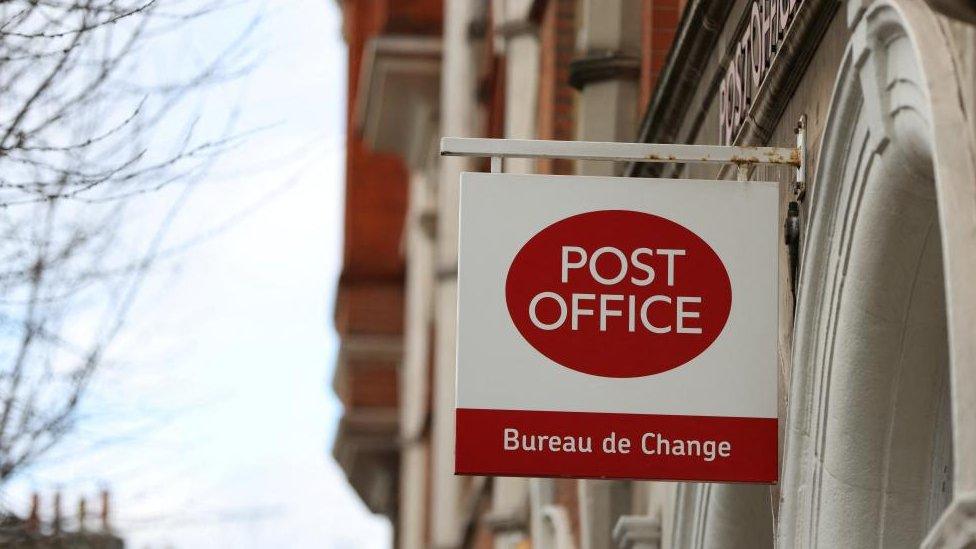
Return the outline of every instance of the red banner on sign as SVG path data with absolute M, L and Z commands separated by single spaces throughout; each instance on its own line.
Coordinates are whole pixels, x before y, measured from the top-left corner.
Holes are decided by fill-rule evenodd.
M 680 480 L 775 483 L 778 478 L 777 449 L 777 420 L 773 418 L 749 418 L 476 409 L 460 409 L 456 411 L 457 440 L 455 474 L 510 476 L 536 476 L 662 480 Z

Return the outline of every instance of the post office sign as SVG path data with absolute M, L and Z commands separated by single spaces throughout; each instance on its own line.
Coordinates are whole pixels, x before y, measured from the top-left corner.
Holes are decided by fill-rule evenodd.
M 456 466 L 458 474 L 758 482 L 777 481 L 777 413 L 778 192 L 776 183 L 468 173 L 461 175 Z

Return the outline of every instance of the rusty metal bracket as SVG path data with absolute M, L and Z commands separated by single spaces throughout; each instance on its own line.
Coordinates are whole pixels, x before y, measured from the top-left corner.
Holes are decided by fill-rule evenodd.
M 800 162 L 796 169 L 796 175 L 792 190 L 796 201 L 802 201 L 806 192 L 807 166 L 806 135 L 806 116 L 802 115 L 798 123 L 795 131 L 796 135 L 796 149 L 798 152 Z
M 727 146 L 668 144 L 502 139 L 445 137 L 441 139 L 440 155 L 447 156 L 492 157 L 492 171 L 500 170 L 500 158 L 558 158 L 602 161 L 724 164 L 744 168 L 757 164 L 766 164 L 790 166 L 798 170 L 798 180 L 802 180 L 804 164 L 804 144 L 800 138 L 795 148 L 777 147 Z

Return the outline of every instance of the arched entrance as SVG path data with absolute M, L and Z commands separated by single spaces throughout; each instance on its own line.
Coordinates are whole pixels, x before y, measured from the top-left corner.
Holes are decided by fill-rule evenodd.
M 783 547 L 916 547 L 929 534 L 961 487 L 971 486 L 972 472 L 957 456 L 972 456 L 970 434 L 952 430 L 953 417 L 972 409 L 971 388 L 961 388 L 960 380 L 972 380 L 972 342 L 958 336 L 972 326 L 972 291 L 961 277 L 972 276 L 972 247 L 967 253 L 959 246 L 972 243 L 974 218 L 964 216 L 975 205 L 949 202 L 973 197 L 971 133 L 965 112 L 953 114 L 947 102 L 956 83 L 949 53 L 937 40 L 940 22 L 919 2 L 850 2 L 848 17 L 854 32 L 837 81 L 810 205 L 797 311 L 778 537 Z M 954 130 L 957 137 L 951 142 L 945 132 Z

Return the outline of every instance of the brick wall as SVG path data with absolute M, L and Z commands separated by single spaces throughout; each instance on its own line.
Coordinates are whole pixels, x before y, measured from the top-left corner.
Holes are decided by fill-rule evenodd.
M 541 46 L 540 51 L 540 74 L 537 129 L 537 134 L 539 139 L 573 140 L 575 136 L 575 105 L 576 91 L 568 84 L 569 64 L 575 54 L 576 24 L 576 0 L 549 0 L 542 8 L 539 33 Z M 573 165 L 572 160 L 560 159 L 542 159 L 537 162 L 537 169 L 540 173 L 561 174 L 573 174 Z
M 348 46 L 346 160 L 343 265 L 338 285 L 335 309 L 335 326 L 343 345 L 342 359 L 335 373 L 334 387 L 345 408 L 332 452 L 354 487 L 372 511 L 386 513 L 396 524 L 397 517 L 399 460 L 397 415 L 398 395 L 398 340 L 403 331 L 405 258 L 401 246 L 407 206 L 408 170 L 400 157 L 371 151 L 356 128 L 354 116 L 365 50 L 370 40 L 379 35 L 438 35 L 442 30 L 443 0 L 342 0 L 343 34 Z
M 642 7 L 642 35 L 641 82 L 639 112 L 643 113 L 648 105 L 661 70 L 669 52 L 682 13 L 686 4 L 686 0 L 643 0 Z
M 338 332 L 345 335 L 381 335 L 388 336 L 401 334 L 403 329 L 403 308 L 404 304 L 403 285 L 404 280 L 402 272 L 395 272 L 388 276 L 349 276 L 346 271 L 340 281 L 340 291 L 337 297 L 335 320 L 335 325 Z M 394 250 L 391 254 L 399 256 Z
M 376 361 L 354 361 L 349 367 L 356 370 L 355 375 L 351 376 L 349 391 L 347 397 L 343 403 L 348 408 L 363 409 L 388 407 L 391 402 L 395 403 L 398 399 L 398 381 L 395 363 L 388 363 Z

